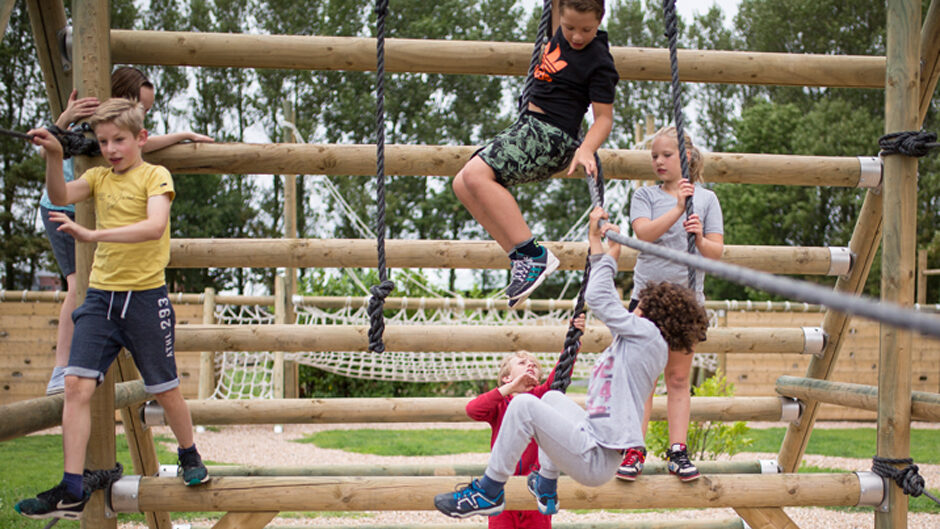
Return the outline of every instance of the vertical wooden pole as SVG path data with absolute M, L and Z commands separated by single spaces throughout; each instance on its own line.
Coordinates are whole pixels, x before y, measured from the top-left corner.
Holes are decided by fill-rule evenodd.
M 272 378 L 274 399 L 283 399 L 285 394 L 284 373 L 284 357 L 285 353 L 277 350 L 274 354 L 274 362 Z M 283 276 L 279 275 L 275 277 L 275 323 L 280 324 L 284 324 L 285 314 L 285 308 L 288 303 L 288 294 L 285 287 L 286 282 Z
M 75 0 L 72 12 L 74 22 L 73 45 L 73 70 L 75 84 L 79 97 L 96 96 L 102 101 L 110 96 L 110 13 L 108 0 Z M 110 369 L 104 381 L 96 391 L 91 404 L 91 414 L 92 424 L 85 464 L 86 468 L 99 469 L 112 468 L 115 464 L 114 383 L 114 369 Z M 106 513 L 104 493 L 99 492 L 94 494 L 85 508 L 81 523 L 82 528 L 116 528 L 116 516 Z M 89 275 L 94 253 L 94 245 L 76 242 L 76 266 L 78 299 L 83 300 L 87 291 Z M 90 200 L 76 205 L 76 221 L 84 226 L 94 228 L 94 205 Z M 91 166 L 92 160 L 78 156 L 75 161 L 75 174 L 80 175 Z
M 61 0 L 27 0 L 26 5 L 28 10 L 38 57 L 46 88 L 47 97 L 49 101 L 51 114 L 54 119 L 59 116 L 66 106 L 69 95 L 73 88 L 72 72 L 64 70 L 57 41 L 57 32 L 67 26 L 67 20 L 64 6 Z
M 211 397 L 214 391 L 215 385 L 215 373 L 214 352 L 208 351 L 204 351 L 200 353 L 200 362 L 198 392 L 198 398 L 203 400 Z M 215 313 L 216 303 L 215 290 L 211 287 L 207 287 L 204 292 L 203 311 L 202 324 L 215 324 Z
M 920 88 L 920 98 L 919 115 L 921 123 L 925 117 L 930 105 L 933 93 L 940 78 L 940 0 L 932 0 L 927 13 L 921 33 L 921 54 L 923 67 Z
M 882 278 L 882 300 L 908 306 L 912 304 L 914 293 L 914 263 L 916 228 L 917 158 L 901 155 L 891 155 L 884 159 L 884 224 Z M 920 79 L 920 34 L 921 2 L 917 0 L 889 0 L 887 7 L 887 58 L 885 108 L 885 133 L 918 129 Z M 879 369 L 877 456 L 890 458 L 905 458 L 909 456 L 911 400 L 911 332 L 881 324 L 881 341 Z M 875 511 L 875 529 L 899 529 L 907 527 L 908 499 L 896 483 L 888 481 L 888 512 Z
M 927 274 L 925 273 L 927 269 L 927 250 L 918 250 L 917 267 L 917 277 L 916 286 L 917 290 L 916 297 L 916 302 L 920 304 L 926 304 L 926 288 Z
M 297 194 L 297 175 L 285 175 L 284 191 L 284 222 L 285 238 L 290 239 L 297 238 L 297 217 L 298 213 Z M 288 266 L 285 270 L 285 281 L 286 303 L 283 309 L 284 321 L 280 323 L 294 323 L 295 319 L 292 300 L 293 295 L 297 294 L 297 270 Z M 296 362 L 286 361 L 284 365 L 284 376 L 283 381 L 285 398 L 296 398 L 299 394 L 299 366 Z M 284 105 L 285 117 L 292 123 L 296 123 L 296 115 L 290 102 L 285 100 Z M 298 140 L 294 129 L 289 129 L 285 134 L 285 141 L 295 144 Z

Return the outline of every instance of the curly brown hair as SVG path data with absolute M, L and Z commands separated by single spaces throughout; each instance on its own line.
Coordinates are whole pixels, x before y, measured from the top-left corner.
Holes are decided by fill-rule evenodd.
M 640 293 L 638 307 L 642 312 L 642 317 L 651 320 L 657 327 L 671 350 L 691 352 L 692 347 L 705 339 L 708 320 L 705 309 L 698 301 L 695 294 L 687 288 L 667 282 L 649 283 Z

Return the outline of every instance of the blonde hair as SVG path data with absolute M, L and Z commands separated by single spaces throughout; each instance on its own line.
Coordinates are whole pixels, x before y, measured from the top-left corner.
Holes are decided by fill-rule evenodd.
M 690 134 L 683 132 L 685 148 L 688 159 L 689 173 L 689 181 L 692 183 L 699 183 L 704 182 L 704 157 L 697 147 L 692 143 Z M 659 129 L 654 135 L 653 140 L 662 137 L 667 137 L 675 141 L 678 148 L 678 134 L 675 126 L 669 126 Z
M 90 126 L 93 130 L 99 125 L 103 123 L 112 123 L 119 128 L 128 130 L 136 136 L 143 128 L 144 120 L 144 110 L 141 104 L 127 99 L 119 98 L 111 98 L 102 103 L 88 120 Z
M 520 350 L 506 355 L 500 365 L 498 377 L 498 383 L 503 384 L 503 378 L 509 375 L 510 371 L 510 363 L 513 358 L 520 358 L 532 360 L 536 366 L 538 371 L 537 378 L 541 379 L 542 373 L 541 363 L 535 355 L 528 351 L 524 350 Z

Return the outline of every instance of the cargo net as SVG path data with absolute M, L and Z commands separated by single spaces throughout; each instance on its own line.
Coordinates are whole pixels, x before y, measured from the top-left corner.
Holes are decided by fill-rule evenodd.
M 374 353 L 366 351 L 332 351 L 328 352 L 285 352 L 283 359 L 352 378 L 408 382 L 442 382 L 496 379 L 500 362 L 508 352 L 411 352 L 389 351 Z M 567 325 L 572 313 L 567 309 L 540 311 L 521 310 L 509 311 L 493 308 L 465 309 L 459 298 L 441 308 L 427 309 L 420 299 L 411 300 L 386 320 L 391 325 Z M 215 354 L 216 386 L 210 398 L 219 399 L 273 399 L 273 382 L 275 356 L 274 352 L 221 352 Z M 293 306 L 297 325 L 368 325 L 367 299 L 349 298 L 345 306 L 333 310 L 303 305 L 298 296 Z M 240 305 L 218 305 L 215 314 L 217 323 L 226 325 L 273 324 L 274 316 L 269 307 Z M 572 376 L 574 380 L 587 378 L 599 353 L 581 353 L 578 357 Z M 695 354 L 692 365 L 713 373 L 717 368 L 717 356 L 713 354 Z M 546 373 L 555 365 L 563 345 L 560 341 L 557 353 L 537 353 Z M 719 319 L 716 311 L 709 310 L 710 326 L 717 326 Z M 589 316 L 588 325 L 597 324 Z

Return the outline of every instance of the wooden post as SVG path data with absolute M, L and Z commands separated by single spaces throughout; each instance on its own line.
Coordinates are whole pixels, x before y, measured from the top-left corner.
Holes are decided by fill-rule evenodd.
M 298 207 L 297 198 L 297 174 L 286 174 L 284 178 L 284 238 L 289 239 L 296 239 L 298 235 L 297 224 Z M 294 323 L 295 319 L 294 309 L 292 300 L 297 291 L 297 270 L 292 267 L 286 267 L 284 288 L 286 301 L 282 309 L 283 320 L 279 323 Z M 286 361 L 284 365 L 284 376 L 283 381 L 284 397 L 289 398 L 297 397 L 299 393 L 299 366 L 296 362 Z M 296 115 L 290 101 L 284 100 L 284 106 L 285 116 L 292 124 L 296 124 Z M 298 140 L 294 127 L 285 131 L 285 141 L 295 144 Z
M 905 306 L 912 305 L 914 298 L 914 275 L 917 193 L 917 158 L 901 155 L 891 155 L 884 159 L 884 223 L 882 273 L 882 299 Z M 887 65 L 885 103 L 885 133 L 918 129 L 920 78 L 920 35 L 921 2 L 917 0 L 890 0 L 887 5 Z M 881 324 L 881 346 L 879 362 L 879 390 L 877 456 L 889 458 L 905 458 L 909 456 L 911 405 L 911 332 Z M 888 512 L 875 511 L 875 529 L 902 529 L 907 527 L 908 498 L 894 481 L 888 480 Z
M 940 0 L 932 0 L 925 19 L 921 34 L 921 53 L 923 68 L 921 76 L 920 91 L 919 117 L 922 122 L 929 108 L 933 93 L 940 77 Z
M 272 375 L 273 395 L 274 399 L 285 399 L 284 382 L 284 350 L 278 350 L 274 352 L 274 362 Z M 285 288 L 285 280 L 283 276 L 277 275 L 275 278 L 275 324 L 284 325 L 284 310 L 287 303 L 285 299 L 287 295 Z
M 59 0 L 27 0 L 26 5 L 28 9 L 38 56 L 44 80 L 51 113 L 54 118 L 59 116 L 66 107 L 69 95 L 73 88 L 72 72 L 64 70 L 58 45 L 57 32 L 65 27 L 68 23 L 63 3 Z M 108 94 L 110 90 L 110 79 L 106 89 Z
M 916 274 L 917 279 L 916 282 L 916 302 L 919 304 L 926 304 L 927 268 L 927 250 L 922 249 L 918 251 L 917 259 Z
M 146 161 L 165 166 L 174 173 L 201 174 L 320 174 L 332 176 L 368 176 L 375 168 L 375 147 L 370 145 L 308 144 L 189 143 L 173 145 L 144 155 Z M 857 157 L 849 157 L 732 153 L 704 153 L 704 177 L 707 182 L 769 184 L 795 186 L 827 186 L 858 187 L 862 174 Z M 445 177 L 454 176 L 479 146 L 414 145 L 388 144 L 386 148 L 386 171 L 387 175 Z M 654 181 L 658 179 L 651 167 L 649 151 L 645 150 L 598 149 L 607 179 Z M 561 170 L 553 178 L 577 178 Z
M 786 376 L 782 376 L 777 379 L 775 387 L 778 394 L 804 401 L 811 400 L 872 411 L 877 411 L 878 401 L 878 388 L 873 386 L 824 380 Z M 911 401 L 911 413 L 912 419 L 930 422 L 940 422 L 940 394 L 925 392 L 913 391 Z
M 200 358 L 199 380 L 198 391 L 198 398 L 201 400 L 207 399 L 211 397 L 215 388 L 215 373 L 214 352 L 210 351 L 200 351 Z M 216 297 L 214 288 L 206 287 L 204 292 L 203 309 L 203 324 L 216 324 L 215 319 Z
M 74 1 L 72 13 L 74 24 L 73 42 L 74 78 L 79 97 L 97 96 L 101 101 L 110 97 L 110 12 L 108 0 Z M 92 469 L 107 469 L 115 466 L 114 369 L 110 369 L 104 381 L 97 389 L 91 403 L 91 432 L 85 466 Z M 104 493 L 94 493 L 85 508 L 81 523 L 82 528 L 116 528 L 116 517 L 106 513 Z M 87 291 L 89 275 L 93 259 L 94 245 L 86 243 L 76 242 L 76 269 L 78 301 L 82 301 Z M 76 205 L 76 221 L 86 227 L 95 228 L 93 202 L 89 200 Z M 75 175 L 80 175 L 89 167 L 91 160 L 78 156 L 75 161 Z

